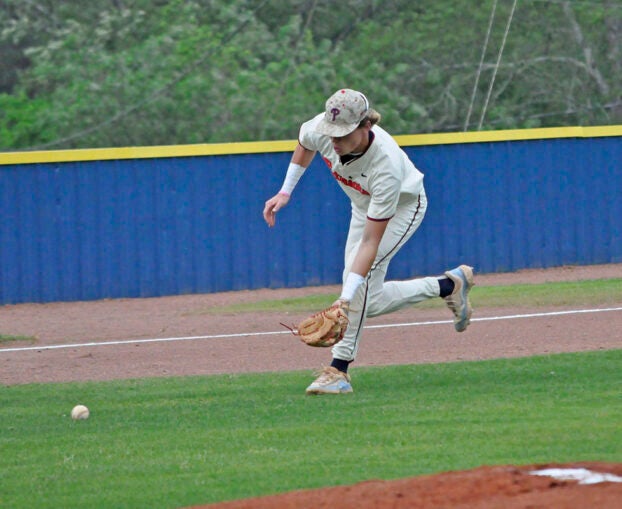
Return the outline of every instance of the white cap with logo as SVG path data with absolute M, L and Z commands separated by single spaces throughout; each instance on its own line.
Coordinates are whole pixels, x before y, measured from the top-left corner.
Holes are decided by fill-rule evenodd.
M 354 131 L 365 117 L 369 109 L 369 103 L 365 95 L 357 91 L 350 89 L 341 89 L 336 92 L 326 101 L 324 117 L 316 127 L 316 132 L 332 137 L 342 137 Z

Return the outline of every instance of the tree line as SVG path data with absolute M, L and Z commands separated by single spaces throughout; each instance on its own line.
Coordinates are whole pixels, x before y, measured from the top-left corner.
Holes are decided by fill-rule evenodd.
M 295 138 L 300 123 L 323 109 L 324 100 L 340 86 L 364 91 L 382 116 L 381 124 L 393 134 L 406 134 L 582 125 L 622 124 L 622 5 L 619 0 L 385 0 L 169 0 L 37 0 L 0 0 L 0 151 L 278 140 Z

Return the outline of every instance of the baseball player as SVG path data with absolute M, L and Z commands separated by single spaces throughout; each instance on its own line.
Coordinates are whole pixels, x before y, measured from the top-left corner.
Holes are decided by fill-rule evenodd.
M 306 390 L 306 394 L 340 394 L 353 392 L 348 367 L 356 358 L 366 318 L 389 313 L 431 298 L 442 297 L 453 313 L 455 330 L 462 333 L 469 325 L 472 309 L 468 295 L 474 283 L 472 267 L 461 265 L 439 277 L 427 277 L 403 281 L 384 281 L 390 261 L 417 229 L 423 220 L 427 206 L 422 174 L 390 135 L 378 125 L 380 114 L 371 108 L 365 94 L 351 89 L 340 89 L 325 102 L 325 111 L 302 124 L 298 140 L 280 191 L 266 202 L 263 212 L 264 219 L 271 228 L 275 223 L 275 214 L 287 204 L 296 185 L 318 151 L 335 179 L 350 200 L 352 213 L 345 249 L 345 264 L 341 294 L 336 304 L 348 311 L 349 324 L 343 340 L 332 347 L 332 362 Z

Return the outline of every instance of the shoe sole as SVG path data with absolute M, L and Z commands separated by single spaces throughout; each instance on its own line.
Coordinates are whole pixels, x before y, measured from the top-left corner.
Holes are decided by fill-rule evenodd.
M 305 391 L 307 395 L 312 395 L 335 394 L 348 394 L 353 392 L 352 387 L 347 390 L 341 390 L 339 389 L 334 391 L 330 390 L 322 389 L 318 388 L 316 389 L 308 389 Z
M 472 267 L 465 265 L 460 265 L 459 268 L 463 273 L 464 274 L 467 281 L 468 287 L 468 292 L 474 284 L 474 280 L 473 267 Z

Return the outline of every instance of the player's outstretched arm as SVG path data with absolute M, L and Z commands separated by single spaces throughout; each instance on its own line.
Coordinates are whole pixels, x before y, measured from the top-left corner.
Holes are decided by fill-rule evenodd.
M 278 194 L 266 201 L 263 212 L 263 216 L 268 226 L 273 227 L 275 223 L 275 214 L 288 203 L 292 192 L 314 157 L 315 151 L 309 150 L 298 144 L 293 154 L 281 189 Z

